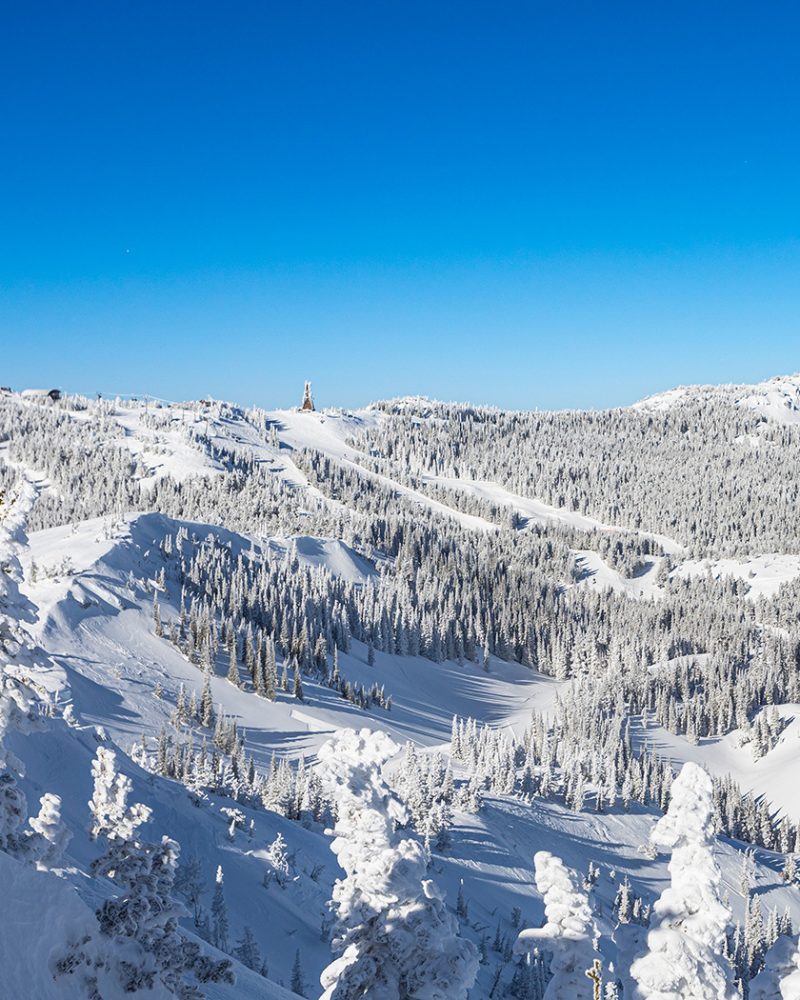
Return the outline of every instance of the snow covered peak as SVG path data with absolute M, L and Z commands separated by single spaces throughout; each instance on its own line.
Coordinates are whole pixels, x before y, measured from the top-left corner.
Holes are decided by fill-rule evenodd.
M 713 385 L 681 386 L 645 398 L 632 405 L 631 409 L 642 410 L 665 411 L 682 402 L 727 401 L 739 406 L 754 410 L 766 419 L 785 424 L 800 423 L 800 373 L 774 377 L 754 385 Z
M 737 404 L 755 410 L 768 419 L 783 423 L 800 423 L 800 372 L 792 375 L 775 377 L 757 385 L 737 399 Z

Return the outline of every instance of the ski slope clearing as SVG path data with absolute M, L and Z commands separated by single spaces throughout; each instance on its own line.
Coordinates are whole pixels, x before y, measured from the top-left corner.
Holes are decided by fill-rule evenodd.
M 755 601 L 760 597 L 771 597 L 777 593 L 782 584 L 789 582 L 800 576 L 800 556 L 773 553 L 754 557 L 746 560 L 725 559 L 715 560 L 688 560 L 682 563 L 673 572 L 680 577 L 707 576 L 716 579 L 730 577 L 744 581 L 748 586 L 747 596 Z
M 382 416 L 378 411 L 367 408 L 350 412 L 338 410 L 306 411 L 284 409 L 265 412 L 266 418 L 275 424 L 282 443 L 294 450 L 315 449 L 336 458 L 358 461 L 359 451 L 346 442 L 365 430 L 377 425 Z
M 651 539 L 659 544 L 667 554 L 680 554 L 684 549 L 679 543 L 665 535 L 638 531 L 608 524 L 574 511 L 552 506 L 534 498 L 525 497 L 515 494 L 496 483 L 488 481 L 475 481 L 453 478 L 425 476 L 424 480 L 449 489 L 455 489 L 498 505 L 507 507 L 519 514 L 524 520 L 524 526 L 531 524 L 549 525 L 555 524 L 586 532 L 598 531 L 604 533 L 632 533 Z
M 662 592 L 656 581 L 657 570 L 663 561 L 663 557 L 653 557 L 645 561 L 638 574 L 632 577 L 626 577 L 611 567 L 593 550 L 579 550 L 575 552 L 577 570 L 580 575 L 576 585 L 585 587 L 610 590 L 637 599 L 657 598 Z

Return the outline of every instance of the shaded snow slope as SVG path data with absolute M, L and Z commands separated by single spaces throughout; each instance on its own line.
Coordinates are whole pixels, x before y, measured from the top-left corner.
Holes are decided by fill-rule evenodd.
M 794 779 L 800 747 L 800 705 L 787 704 L 775 706 L 785 725 L 776 745 L 758 760 L 754 759 L 751 744 L 742 742 L 742 731 L 735 730 L 725 735 L 701 738 L 694 744 L 683 736 L 674 734 L 651 721 L 644 732 L 635 720 L 631 732 L 640 745 L 646 743 L 661 757 L 670 760 L 678 766 L 689 759 L 701 764 L 714 774 L 721 775 L 731 774 L 743 791 L 753 792 L 756 797 L 763 795 L 775 809 L 796 821 L 800 820 L 800 801 Z
M 658 597 L 661 591 L 655 580 L 658 569 L 664 557 L 652 557 L 646 560 L 639 572 L 634 577 L 626 577 L 611 567 L 593 550 L 579 550 L 575 552 L 577 570 L 580 575 L 576 585 L 600 589 L 608 589 L 636 599 Z
M 147 588 L 165 565 L 157 544 L 183 524 L 201 539 L 211 532 L 235 550 L 262 553 L 260 543 L 235 533 L 149 514 L 135 517 L 111 530 L 101 520 L 34 533 L 25 560 L 37 566 L 37 581 L 25 584 L 25 592 L 38 609 L 34 633 L 66 674 L 76 714 L 87 722 L 102 724 L 125 746 L 144 732 L 153 736 L 172 712 L 180 683 L 200 694 L 202 674 L 169 642 L 152 634 L 152 594 Z M 236 688 L 224 679 L 227 666 L 220 658 L 212 684 L 214 700 L 246 729 L 248 749 L 264 765 L 274 749 L 294 755 L 312 753 L 335 727 L 370 724 L 386 729 L 396 740 L 414 739 L 427 746 L 447 742 L 453 713 L 509 727 L 526 724 L 533 706 L 545 710 L 551 706 L 558 684 L 519 665 L 493 660 L 490 674 L 471 662 L 434 664 L 426 659 L 376 653 L 375 666 L 368 665 L 366 648 L 354 641 L 351 654 L 340 654 L 342 672 L 348 680 L 364 685 L 382 684 L 394 701 L 390 713 L 375 707 L 366 713 L 310 679 L 304 682 L 305 702 L 301 705 L 289 694 L 280 693 L 275 704 Z M 370 565 L 342 543 L 305 538 L 295 539 L 301 563 L 360 582 L 370 573 Z M 159 595 L 163 620 L 177 618 L 178 592 L 168 579 L 166 592 Z M 271 539 L 265 545 L 266 558 L 286 559 L 286 549 Z M 164 688 L 163 699 L 152 697 L 157 682 Z

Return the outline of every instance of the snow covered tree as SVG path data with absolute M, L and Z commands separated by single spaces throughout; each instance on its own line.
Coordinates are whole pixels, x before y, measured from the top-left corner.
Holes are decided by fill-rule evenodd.
M 130 780 L 117 772 L 114 752 L 100 746 L 93 764 L 94 792 L 89 804 L 94 820 L 91 836 L 106 839 L 106 852 L 92 863 L 92 875 L 108 878 L 122 890 L 121 894 L 105 900 L 97 912 L 101 935 L 115 944 L 105 961 L 113 970 L 124 993 L 153 989 L 157 982 L 169 993 L 182 998 L 203 996 L 185 980 L 188 975 L 200 982 L 234 982 L 230 961 L 218 962 L 203 954 L 197 944 L 186 939 L 180 932 L 178 920 L 187 911 L 172 898 L 179 845 L 166 836 L 158 843 L 148 843 L 138 837 L 138 827 L 152 815 L 148 808 L 139 804 L 128 806 L 127 799 L 131 786 Z
M 215 887 L 211 905 L 213 942 L 220 950 L 227 951 L 228 945 L 229 924 L 223 886 L 224 880 L 221 864 L 217 869 L 215 880 Z
M 749 1000 L 800 1000 L 800 948 L 793 938 L 780 936 L 767 953 L 763 968 L 749 984 Z
M 38 815 L 29 819 L 29 824 L 32 829 L 40 838 L 34 849 L 37 866 L 42 867 L 52 867 L 60 860 L 67 845 L 72 836 L 61 817 L 61 797 L 52 793 L 46 793 L 40 799 L 40 810 Z
M 24 775 L 24 766 L 6 744 L 6 736 L 12 731 L 31 733 L 42 725 L 36 710 L 37 695 L 29 685 L 5 672 L 0 672 L 0 849 L 12 855 L 22 862 L 35 863 L 38 867 L 45 868 L 57 863 L 70 837 L 61 819 L 60 812 L 61 798 L 49 792 L 40 798 L 40 813 L 25 825 L 28 814 L 27 799 L 18 782 Z M 4 638 L 0 633 L 0 650 Z
M 204 727 L 209 728 L 214 727 L 215 715 L 213 705 L 213 700 L 210 685 L 210 675 L 207 671 L 204 676 L 200 710 L 201 718 L 201 722 Z
M 159 637 L 163 637 L 164 631 L 160 611 L 160 607 L 158 599 L 158 593 L 154 591 L 153 604 L 153 616 L 154 634 Z
M 267 851 L 266 859 L 270 865 L 272 874 L 278 884 L 282 888 L 286 886 L 290 876 L 290 867 L 287 848 L 285 839 L 279 831 L 275 839 L 269 847 Z
M 408 820 L 405 809 L 382 778 L 381 767 L 398 749 L 385 733 L 364 731 L 341 730 L 318 751 L 323 780 L 335 800 L 337 818 L 332 849 L 347 876 L 334 885 L 333 904 L 337 917 L 332 946 L 338 957 L 322 972 L 323 1000 L 353 1000 L 364 996 L 377 1000 L 464 1000 L 477 972 L 477 952 L 473 945 L 459 937 L 456 919 L 446 911 L 441 893 L 426 877 L 426 860 L 420 843 L 398 834 L 396 824 Z
M 713 857 L 713 787 L 709 775 L 695 763 L 687 762 L 672 785 L 668 812 L 657 824 L 651 836 L 653 845 L 672 852 L 669 864 L 670 884 L 653 907 L 652 927 L 647 938 L 648 951 L 631 965 L 631 974 L 637 984 L 637 997 L 643 1000 L 731 1000 L 734 996 L 730 967 L 724 956 L 726 932 L 731 913 L 719 898 L 720 871 Z
M 761 968 L 767 945 L 765 938 L 764 925 L 759 896 L 753 895 L 749 898 L 745 922 L 745 943 L 747 968 L 750 978 L 754 977 Z
M 595 931 L 588 897 L 577 876 L 568 870 L 559 858 L 545 851 L 539 851 L 534 857 L 536 887 L 544 899 L 546 921 L 543 927 L 523 929 L 518 936 L 514 949 L 517 954 L 535 955 L 540 947 L 552 952 L 551 970 L 552 976 L 545 992 L 545 1000 L 573 1000 L 586 991 L 586 970 L 591 968 L 595 955 L 593 940 Z
M 293 695 L 297 700 L 303 701 L 303 693 L 300 669 L 298 665 L 296 665 L 294 670 L 293 689 Z
M 229 665 L 226 679 L 235 686 L 239 687 L 240 683 L 235 643 L 231 643 L 229 650 Z
M 182 897 L 190 908 L 193 914 L 195 925 L 199 925 L 200 915 L 200 900 L 206 891 L 207 886 L 202 874 L 202 867 L 198 857 L 191 857 L 186 861 L 181 863 L 176 874 L 174 886 L 176 893 Z

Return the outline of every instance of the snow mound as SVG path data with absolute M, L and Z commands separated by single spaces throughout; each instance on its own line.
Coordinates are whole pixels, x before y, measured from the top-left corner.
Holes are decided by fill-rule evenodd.
M 269 549 L 278 556 L 296 556 L 301 565 L 314 569 L 323 568 L 332 575 L 351 583 L 364 584 L 377 573 L 373 563 L 340 540 L 297 535 L 286 538 L 273 538 L 268 541 Z
M 776 422 L 788 424 L 800 423 L 800 373 L 794 375 L 777 377 L 766 381 L 756 386 L 753 392 L 746 394 L 737 400 L 737 404 L 754 410 L 767 419 Z

